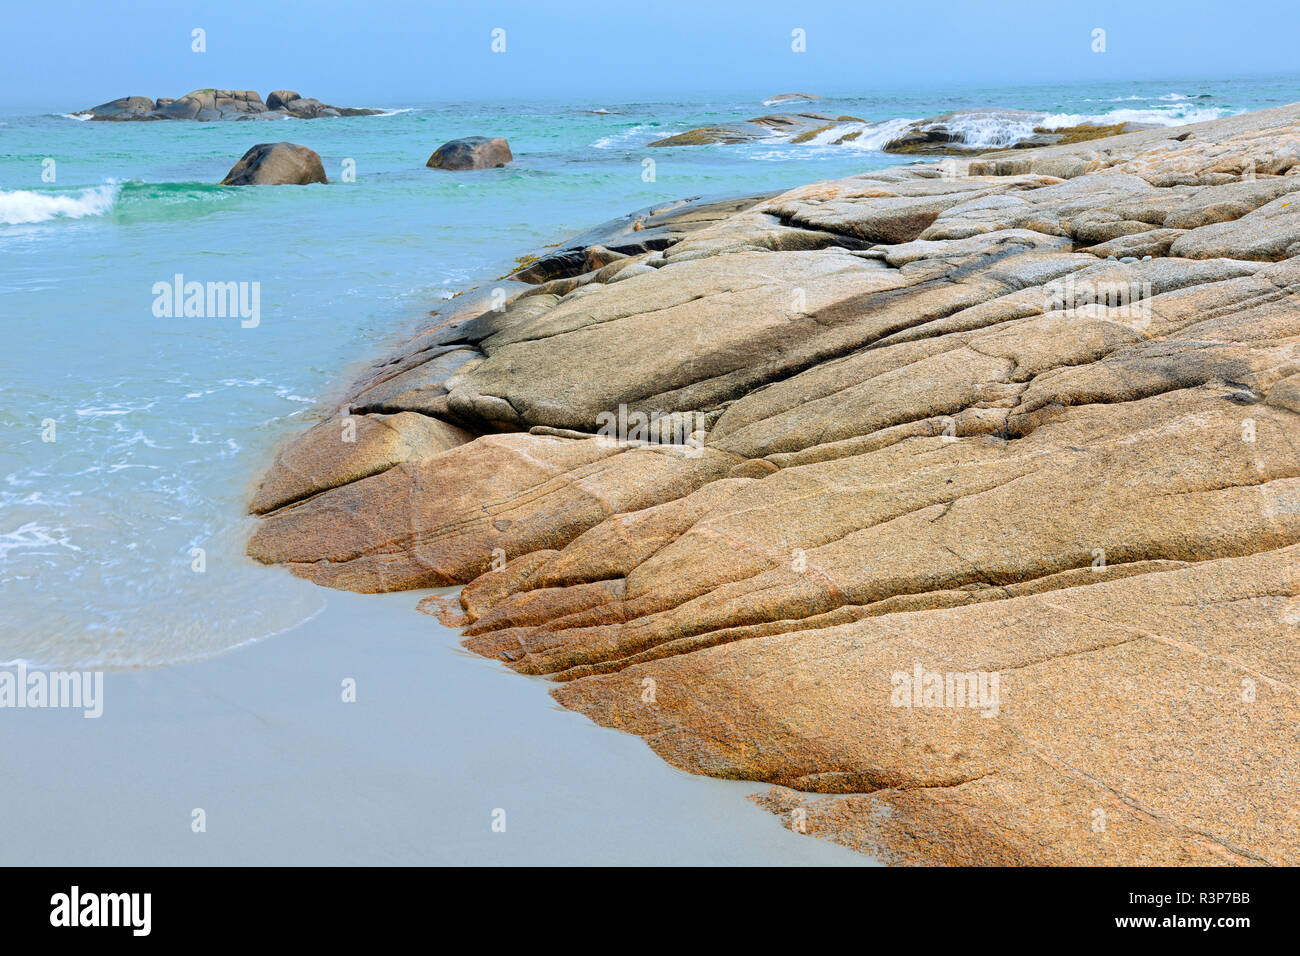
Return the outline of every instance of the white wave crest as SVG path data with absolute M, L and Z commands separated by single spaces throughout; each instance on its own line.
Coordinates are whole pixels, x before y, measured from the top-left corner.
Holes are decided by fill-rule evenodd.
M 990 110 L 972 110 L 937 118 L 933 125 L 940 126 L 954 137 L 953 142 L 970 149 L 992 149 L 1012 146 L 1034 135 L 1036 129 L 1055 129 L 1085 125 L 1109 126 L 1124 123 L 1173 127 L 1217 119 L 1234 112 L 1220 107 L 1199 107 L 1180 103 L 1174 106 L 1147 108 L 1118 108 L 1095 114 L 1048 113 L 1024 111 Z M 883 136 L 859 137 L 858 144 L 879 150 L 892 137 L 892 133 Z M 883 131 L 895 121 L 878 125 Z M 895 127 L 894 132 L 900 132 L 902 127 Z
M 643 131 L 649 127 L 639 124 L 625 130 L 602 137 L 592 143 L 592 148 L 603 149 L 611 149 L 618 148 L 626 144 L 631 140 L 640 136 Z
M 1155 124 L 1172 127 L 1208 121 L 1231 115 L 1234 111 L 1218 107 L 1177 107 L 1179 108 L 1117 109 L 1099 114 L 1069 114 L 1061 113 L 1044 115 L 1038 125 L 1050 128 L 1056 128 L 1086 124 L 1099 125 L 1112 125 L 1120 123 Z
M 0 190 L 0 224 L 29 224 L 42 222 L 61 217 L 73 219 L 102 215 L 111 209 L 115 201 L 120 187 L 114 183 L 80 190 L 73 194 L 16 190 L 10 191 Z
M 899 118 L 877 122 L 852 122 L 838 123 L 830 129 L 820 132 L 808 142 L 814 145 L 837 145 L 870 151 L 880 151 L 886 143 L 898 136 L 903 129 L 916 121 L 909 118 Z M 844 139 L 856 133 L 853 139 Z
M 1043 113 L 1017 113 L 996 110 L 984 111 L 972 110 L 959 113 L 944 119 L 940 124 L 956 136 L 956 142 L 971 148 L 994 148 L 1010 146 L 1032 135 L 1035 127 L 1042 124 Z

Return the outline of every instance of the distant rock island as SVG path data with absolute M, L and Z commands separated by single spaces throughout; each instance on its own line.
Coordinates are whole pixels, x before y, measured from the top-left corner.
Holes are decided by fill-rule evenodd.
M 193 91 L 178 99 L 160 98 L 156 101 L 144 96 L 127 96 L 81 111 L 81 115 L 89 114 L 91 120 L 110 121 L 192 120 L 199 121 L 280 119 L 285 118 L 310 119 L 328 117 L 376 115 L 383 110 L 332 106 L 313 98 L 306 98 L 294 91 L 278 90 L 271 92 L 265 101 L 255 90 L 224 90 L 208 88 Z
M 818 100 L 822 98 L 814 94 L 798 92 L 796 93 L 788 93 L 776 95 L 768 98 L 763 101 L 763 105 L 770 106 L 780 103 L 785 102 L 801 100 Z

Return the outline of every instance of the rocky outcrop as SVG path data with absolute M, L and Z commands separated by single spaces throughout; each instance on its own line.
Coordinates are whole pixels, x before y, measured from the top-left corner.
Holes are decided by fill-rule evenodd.
M 450 141 L 437 148 L 426 163 L 426 167 L 448 170 L 466 170 L 502 167 L 514 159 L 506 139 L 472 136 Z
M 305 99 L 291 91 L 274 91 L 264 103 L 258 92 L 247 90 L 221 90 L 209 88 L 194 91 L 178 99 L 162 98 L 155 102 L 146 97 L 134 96 L 121 98 L 83 111 L 92 120 L 108 121 L 155 120 L 188 120 L 201 121 L 335 117 L 379 114 L 381 110 L 329 106 L 314 99 Z
M 265 144 L 252 146 L 221 181 L 221 185 L 232 186 L 261 185 L 303 185 L 328 182 L 319 155 L 307 147 L 286 142 Z
M 555 698 L 602 724 L 639 734 L 677 768 L 774 785 L 758 802 L 795 828 L 903 863 L 1292 864 L 1300 863 L 1298 641 L 1300 637 L 1300 251 L 1295 230 L 1300 184 L 1300 105 L 1172 130 L 1150 130 L 945 164 L 876 171 L 767 196 L 653 209 L 569 242 L 499 283 L 463 296 L 430 328 L 366 371 L 344 396 L 352 415 L 428 417 L 437 431 L 339 449 L 329 421 L 286 450 L 264 481 L 250 555 L 326 585 L 368 591 L 465 584 L 443 619 L 465 628 L 465 646 L 522 672 L 556 679 Z M 635 246 L 635 222 L 659 232 L 653 244 Z
M 267 97 L 266 106 L 269 111 L 283 113 L 294 118 L 311 119 L 324 117 L 373 115 L 381 113 L 381 110 L 332 106 L 324 103 L 317 99 L 301 97 L 297 92 L 285 90 L 276 90 Z
M 266 106 L 257 92 L 249 90 L 223 90 L 207 89 L 195 91 L 170 102 L 156 110 L 157 118 L 206 121 L 249 118 L 267 112 Z
M 301 95 L 295 91 L 283 90 L 275 90 L 270 93 L 266 100 L 266 105 L 269 110 L 286 110 L 287 104 L 299 100 Z

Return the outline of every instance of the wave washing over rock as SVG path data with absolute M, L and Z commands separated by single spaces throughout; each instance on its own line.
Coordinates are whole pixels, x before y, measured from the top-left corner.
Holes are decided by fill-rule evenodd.
M 852 146 L 866 150 L 899 153 L 975 154 L 996 149 L 1027 148 L 1078 142 L 1165 126 L 1176 126 L 1219 118 L 1226 112 L 1219 107 L 1203 106 L 1191 109 L 1118 109 L 1094 115 L 1038 112 L 1006 109 L 965 109 L 923 119 L 899 118 L 869 121 L 853 116 L 818 113 L 770 114 L 741 122 L 696 128 L 648 143 L 653 147 L 770 142 L 817 145 Z
M 620 219 L 548 252 L 510 280 L 461 296 L 453 313 L 372 367 L 350 390 L 343 408 L 284 450 L 257 491 L 251 555 L 328 586 L 368 592 L 464 583 L 459 600 L 429 609 L 466 628 L 466 648 L 558 682 L 553 696 L 601 724 L 637 733 L 677 768 L 774 784 L 760 804 L 801 829 L 898 862 L 994 864 L 1298 863 L 1300 611 L 1300 104 L 1201 124 L 876 172 L 764 196 L 670 204 Z

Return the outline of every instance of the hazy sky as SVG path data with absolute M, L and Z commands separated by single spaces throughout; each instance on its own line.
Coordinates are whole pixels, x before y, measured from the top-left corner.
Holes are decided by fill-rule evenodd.
M 0 47 L 0 109 L 79 109 L 122 95 L 177 96 L 200 86 L 251 88 L 264 94 L 282 86 L 341 105 L 387 105 L 394 102 L 560 98 L 589 103 L 666 99 L 688 92 L 733 92 L 759 96 L 794 90 L 864 95 L 888 87 L 1029 84 L 1046 81 L 1214 78 L 1300 72 L 1300 2 L 1236 4 L 1195 0 L 1093 0 L 1087 3 L 1018 0 L 881 2 L 826 0 L 606 0 L 599 2 L 535 0 L 465 0 L 398 3 L 385 0 L 270 0 L 193 3 L 181 0 L 6 3 Z M 191 52 L 193 28 L 206 30 L 206 53 Z M 791 31 L 798 28 L 806 34 L 806 53 L 792 53 Z M 493 28 L 505 29 L 505 54 L 491 52 Z M 1091 51 L 1093 29 L 1106 30 L 1106 53 Z

